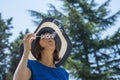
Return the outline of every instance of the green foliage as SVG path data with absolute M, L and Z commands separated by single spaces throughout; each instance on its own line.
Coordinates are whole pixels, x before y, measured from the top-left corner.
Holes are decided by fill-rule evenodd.
M 35 18 L 33 21 L 35 24 L 36 25 L 38 25 L 43 18 L 50 17 L 54 17 L 60 19 L 64 18 L 66 16 L 61 13 L 63 12 L 59 12 L 52 4 L 49 4 L 49 8 L 50 8 L 47 12 L 47 14 L 41 13 L 43 12 L 40 13 L 36 11 L 32 10 L 28 10 L 28 12 L 29 12 L 31 16 Z
M 22 42 L 22 40 L 25 34 L 29 32 L 29 31 L 27 28 L 25 33 L 24 35 L 21 31 L 20 34 L 14 41 L 10 43 L 9 40 L 9 38 L 12 34 L 10 31 L 11 28 L 13 28 L 11 25 L 12 18 L 6 20 L 6 21 L 2 19 L 1 14 L 0 15 L 0 37 L 1 35 L 0 40 L 0 80 L 14 80 L 12 79 L 15 69 L 16 71 L 16 68 L 20 60 L 22 54 L 19 54 L 19 49 L 20 45 Z
M 105 31 L 113 25 L 117 19 L 117 17 L 120 13 L 120 11 L 112 15 L 108 15 L 109 13 L 108 9 L 106 8 L 108 5 L 110 1 L 110 0 L 107 1 L 99 7 L 97 9 L 97 4 L 96 6 L 92 4 L 95 4 L 93 0 L 92 1 L 91 3 L 85 0 L 75 0 L 78 2 L 72 3 L 68 1 L 65 2 L 66 9 L 69 13 L 68 14 L 68 25 L 69 23 L 68 29 L 69 27 L 71 38 L 72 36 L 73 46 L 72 59 L 80 62 L 82 63 L 78 65 L 83 67 L 78 67 L 81 69 L 75 68 L 74 67 L 74 71 L 75 71 L 78 78 L 84 80 L 103 80 L 116 79 L 120 78 L 118 76 L 120 70 L 118 64 L 119 64 L 120 54 L 118 53 L 119 49 L 119 45 L 120 43 L 119 41 L 120 37 L 118 36 L 115 37 L 113 34 L 114 38 L 112 36 L 104 38 L 103 40 L 101 37 L 102 35 L 100 34 L 104 31 Z M 70 63 L 70 70 L 73 69 L 73 68 Z M 72 64 L 72 66 L 75 66 L 79 64 L 77 64 Z M 115 35 L 119 35 L 118 31 Z M 115 56 L 116 54 L 118 57 L 117 59 Z M 114 39 L 117 38 L 117 40 Z M 114 77 L 115 75 L 116 77 L 116 78 Z M 75 75 L 74 73 L 73 75 Z
M 10 29 L 12 28 L 11 24 L 12 18 L 6 20 L 5 22 L 4 18 L 3 20 L 1 15 L 0 13 L 0 80 L 5 80 L 6 76 L 7 78 L 8 68 L 8 64 L 7 66 L 8 62 L 8 59 L 6 58 L 9 58 L 8 45 L 9 47 L 9 38 L 12 34 L 11 35 Z

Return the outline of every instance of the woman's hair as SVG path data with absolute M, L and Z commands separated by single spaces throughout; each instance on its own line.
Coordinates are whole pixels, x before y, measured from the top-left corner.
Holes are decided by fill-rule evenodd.
M 45 49 L 42 47 L 41 46 L 39 43 L 40 37 L 39 37 L 37 38 L 36 39 L 34 49 L 34 55 L 35 57 L 38 61 L 41 60 L 42 56 L 41 57 L 42 51 Z M 59 57 L 59 49 L 58 51 L 56 40 L 55 41 L 55 49 L 53 55 L 53 62 L 55 65 L 55 61 L 59 61 L 60 60 Z M 43 32 L 45 33 L 41 33 L 44 34 L 48 32 Z M 49 31 L 48 33 L 50 33 Z

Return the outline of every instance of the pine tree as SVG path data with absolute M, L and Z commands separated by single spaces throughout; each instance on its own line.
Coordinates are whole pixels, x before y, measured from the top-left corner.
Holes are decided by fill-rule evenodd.
M 8 69 L 9 68 L 8 61 L 9 55 L 8 57 L 9 53 L 8 51 L 9 43 L 9 38 L 12 34 L 11 35 L 10 29 L 12 28 L 11 24 L 12 18 L 6 20 L 6 22 L 3 18 L 2 20 L 1 12 L 0 15 L 0 80 L 7 80 L 5 78 L 7 77 Z
M 115 71 L 118 70 L 119 72 L 119 68 L 118 66 L 120 57 L 119 56 L 117 60 L 115 56 L 120 54 L 117 52 L 119 50 L 119 46 L 116 50 L 116 44 L 118 47 L 119 41 L 119 36 L 117 36 L 118 38 L 117 44 L 114 43 L 116 42 L 112 36 L 104 38 L 104 39 L 101 38 L 103 31 L 105 31 L 113 25 L 114 25 L 115 21 L 116 21 L 117 17 L 120 13 L 120 11 L 112 15 L 109 15 L 110 12 L 109 11 L 107 8 L 107 7 L 109 4 L 110 0 L 108 0 L 103 4 L 97 8 L 95 3 L 94 0 L 91 0 L 91 2 L 89 2 L 86 0 L 75 0 L 75 2 L 67 1 L 66 0 L 65 5 L 69 13 L 68 14 L 69 25 L 70 35 L 72 36 L 73 44 L 73 50 L 72 59 L 79 62 L 79 64 L 77 63 L 78 64 L 73 63 L 71 68 L 73 69 L 73 74 L 77 76 L 76 77 L 80 78 L 84 80 L 108 80 L 114 78 L 113 76 L 115 76 L 117 77 L 119 73 Z M 118 35 L 120 34 L 118 33 L 117 33 Z M 114 67 L 116 67 L 116 69 L 115 69 Z M 71 63 L 70 61 L 69 63 Z
M 108 0 L 100 6 L 97 5 L 97 3 L 95 3 L 95 0 L 60 0 L 64 2 L 64 4 L 63 8 L 66 15 L 63 15 L 61 11 L 60 13 L 54 6 L 51 6 L 51 7 L 47 14 L 41 13 L 34 11 L 31 10 L 31 16 L 33 16 L 37 18 L 39 22 L 42 18 L 49 16 L 52 16 L 62 20 L 63 24 L 66 25 L 65 29 L 69 30 L 69 35 L 72 41 L 73 45 L 73 47 L 71 55 L 67 62 L 68 62 L 65 66 L 69 69 L 73 76 L 77 78 L 75 79 L 86 80 L 113 80 L 120 79 L 120 75 L 119 77 L 120 71 L 120 47 L 120 29 L 114 34 L 111 36 L 107 36 L 104 38 L 102 38 L 102 34 L 108 29 L 112 27 L 115 23 L 117 19 L 118 15 L 120 15 L 120 10 L 114 14 L 113 15 L 109 15 L 110 11 L 108 8 L 110 0 Z

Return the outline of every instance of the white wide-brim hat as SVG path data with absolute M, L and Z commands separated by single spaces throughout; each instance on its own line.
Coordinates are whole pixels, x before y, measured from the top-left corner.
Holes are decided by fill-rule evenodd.
M 70 40 L 65 31 L 62 25 L 58 20 L 54 18 L 49 17 L 44 19 L 43 19 L 39 26 L 38 25 L 37 29 L 33 32 L 36 33 L 36 36 L 39 36 L 39 32 L 40 33 L 44 30 L 50 31 L 49 30 L 54 32 L 56 35 L 55 39 L 56 41 L 57 46 L 59 50 L 59 56 L 60 60 L 55 62 L 55 64 L 57 67 L 63 64 L 67 59 L 72 49 L 72 45 Z M 29 55 L 29 59 L 34 60 L 36 60 L 36 57 L 35 59 L 33 52 L 34 54 L 33 50 L 34 52 L 33 48 L 34 46 L 34 42 L 33 40 L 31 52 Z M 23 54 L 24 49 L 23 44 L 21 44 L 20 49 L 20 53 Z

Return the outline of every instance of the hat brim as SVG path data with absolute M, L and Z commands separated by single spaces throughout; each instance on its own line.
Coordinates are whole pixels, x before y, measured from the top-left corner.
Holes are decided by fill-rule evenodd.
M 72 47 L 72 46 L 71 42 L 69 38 L 65 32 L 64 28 L 62 27 L 57 26 L 57 25 L 52 22 L 44 22 L 44 23 L 37 27 L 37 29 L 35 31 L 36 35 L 37 34 L 43 29 L 48 27 L 54 30 L 56 33 L 58 37 L 56 40 L 56 43 L 59 43 L 57 45 L 59 49 L 59 54 L 60 60 L 56 62 L 55 63 L 55 64 L 57 67 L 61 65 L 65 62 L 69 55 L 71 51 Z M 29 55 L 29 59 L 34 60 L 36 60 L 33 53 L 32 54 L 32 50 L 31 53 Z M 21 53 L 23 53 L 23 48 L 24 50 L 23 45 L 21 45 L 20 50 Z M 32 47 L 33 49 L 34 44 L 33 42 Z

